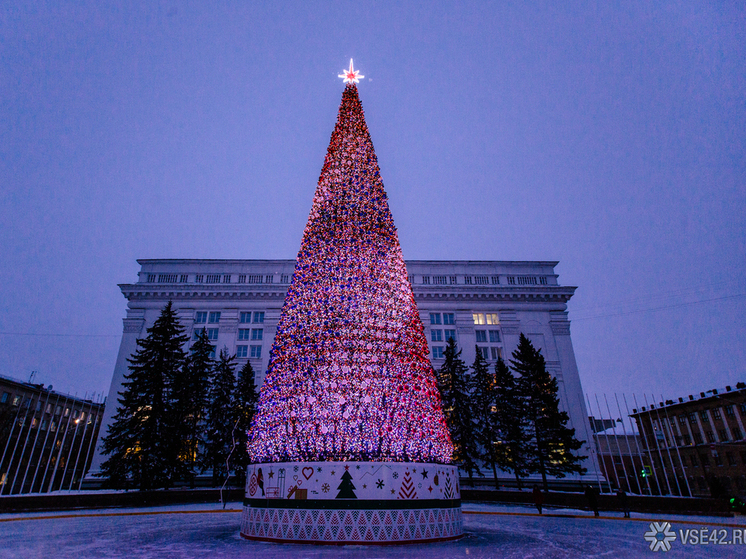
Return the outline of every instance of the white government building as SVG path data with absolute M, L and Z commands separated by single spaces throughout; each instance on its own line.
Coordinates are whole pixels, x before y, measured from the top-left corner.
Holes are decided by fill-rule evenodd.
M 577 439 L 590 441 L 592 436 L 570 335 L 567 305 L 576 288 L 559 285 L 554 262 L 516 261 L 439 261 L 409 260 L 406 265 L 431 351 L 431 362 L 436 369 L 440 367 L 447 339 L 454 336 L 467 366 L 473 362 L 477 346 L 492 366 L 500 355 L 507 361 L 517 346 L 520 332 L 526 335 L 545 357 L 548 370 L 558 381 L 561 408 L 569 413 L 569 426 L 575 428 Z M 136 340 L 145 336 L 167 302 L 172 301 L 181 322 L 193 342 L 198 331 L 205 329 L 218 351 L 225 347 L 238 358 L 238 368 L 250 359 L 255 372 L 258 387 L 263 381 L 281 310 L 294 269 L 295 260 L 217 260 L 148 259 L 137 261 L 141 266 L 137 283 L 118 285 L 128 303 L 122 338 L 106 406 L 100 437 L 105 435 L 116 409 L 116 403 L 128 365 L 127 359 L 137 350 Z M 581 452 L 589 457 L 583 465 L 589 470 L 586 479 L 596 477 L 598 471 L 594 448 L 585 444 Z M 102 459 L 99 440 L 89 476 L 99 470 Z

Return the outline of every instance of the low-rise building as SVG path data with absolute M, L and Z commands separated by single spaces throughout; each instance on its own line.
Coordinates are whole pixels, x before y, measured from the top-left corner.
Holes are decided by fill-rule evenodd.
M 104 410 L 104 403 L 94 401 L 54 391 L 51 386 L 20 381 L 0 375 L 0 495 L 47 492 L 62 489 L 79 489 L 83 478 L 90 465 Z

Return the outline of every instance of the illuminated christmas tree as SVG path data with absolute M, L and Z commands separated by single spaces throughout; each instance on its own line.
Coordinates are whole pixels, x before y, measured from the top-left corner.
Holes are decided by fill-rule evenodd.
M 299 251 L 294 275 L 283 307 L 248 447 L 252 462 L 361 460 L 368 461 L 451 463 L 453 449 L 443 415 L 435 377 L 428 356 L 429 350 L 408 276 L 356 85 L 359 75 L 350 67 L 339 111 Z

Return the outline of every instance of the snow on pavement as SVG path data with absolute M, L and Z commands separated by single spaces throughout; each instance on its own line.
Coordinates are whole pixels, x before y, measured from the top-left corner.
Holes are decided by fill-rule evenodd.
M 719 530 L 718 539 L 729 540 L 736 529 L 746 533 L 745 518 L 695 517 L 633 514 L 632 520 L 621 519 L 619 513 L 607 513 L 599 519 L 584 511 L 565 509 L 548 509 L 541 518 L 532 507 L 463 503 L 466 536 L 457 542 L 387 546 L 316 546 L 300 544 L 278 544 L 247 541 L 239 536 L 240 503 L 229 503 L 225 510 L 219 505 L 183 505 L 167 507 L 13 514 L 0 514 L 0 558 L 131 558 L 154 559 L 259 557 L 265 559 L 292 557 L 310 559 L 336 557 L 356 559 L 392 558 L 448 558 L 457 557 L 480 558 L 503 557 L 561 558 L 592 557 L 746 557 L 746 545 L 681 544 L 679 530 Z M 667 553 L 651 552 L 644 538 L 651 521 L 669 521 L 676 537 Z

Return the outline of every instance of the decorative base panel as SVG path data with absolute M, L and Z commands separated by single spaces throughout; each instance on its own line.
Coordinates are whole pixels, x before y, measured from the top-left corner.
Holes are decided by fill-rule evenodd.
M 289 543 L 341 544 L 396 544 L 433 542 L 457 539 L 464 535 L 457 470 L 455 466 L 435 464 L 363 462 L 311 462 L 307 463 L 274 463 L 249 466 L 240 535 L 248 539 Z

